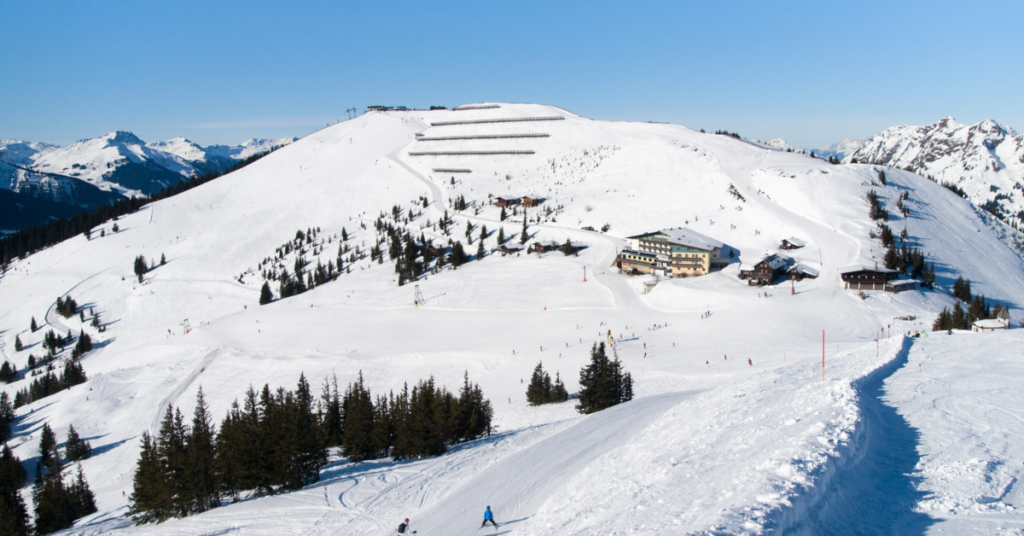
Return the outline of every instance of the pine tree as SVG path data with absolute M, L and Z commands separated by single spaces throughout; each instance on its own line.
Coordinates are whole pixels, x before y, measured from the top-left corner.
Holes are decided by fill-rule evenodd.
M 34 316 L 31 318 L 30 331 L 33 333 L 37 331 L 38 327 L 35 319 Z
M 138 279 L 139 284 L 143 282 L 143 276 L 148 270 L 146 262 L 143 256 L 141 254 L 135 258 L 134 263 L 134 272 Z
M 264 305 L 271 302 L 273 299 L 273 295 L 268 282 L 265 281 L 261 289 L 261 292 L 259 302 L 260 305 Z
M 343 440 L 342 444 L 344 455 L 354 462 L 375 458 L 371 440 L 374 414 L 370 392 L 365 387 L 361 371 L 357 381 L 349 386 L 343 398 Z
M 180 409 L 175 411 L 171 405 L 167 407 L 156 441 L 159 464 L 167 487 L 168 513 L 171 517 L 184 517 L 190 513 L 190 503 L 187 491 L 187 466 L 186 443 L 188 432 Z
M 89 487 L 85 479 L 84 474 L 80 465 L 78 465 L 76 479 L 68 491 L 69 499 L 72 503 L 71 510 L 71 516 L 72 520 L 77 519 L 96 512 L 95 496 Z
M 501 207 L 500 216 L 500 221 L 505 221 L 507 217 L 506 210 L 504 206 Z
M 129 517 L 138 524 L 164 521 L 171 517 L 171 508 L 170 491 L 161 464 L 157 444 L 148 431 L 144 429 L 140 455 L 133 478 L 133 492 L 129 498 Z
M 16 337 L 14 347 L 16 352 L 19 352 L 23 350 L 23 345 L 18 335 L 16 335 Z
M 961 302 L 957 301 L 954 306 L 952 313 L 951 324 L 952 322 L 952 329 L 967 329 L 966 320 L 966 316 L 961 306 Z
M 499 227 L 499 231 L 498 233 L 497 240 L 498 246 L 500 246 L 505 243 L 505 236 L 503 227 Z
M 5 361 L 0 365 L 0 382 L 5 383 L 10 383 L 16 379 L 16 368 L 9 363 L 11 362 Z
M 520 241 L 519 239 L 520 244 L 524 244 L 528 241 L 529 237 L 528 232 L 528 220 L 526 212 L 524 208 L 523 217 L 523 225 L 522 232 L 520 236 Z
M 478 246 L 476 256 L 476 260 L 479 260 L 478 261 L 483 259 L 485 255 L 485 251 L 483 239 L 478 242 Z
M 542 363 L 539 361 L 532 374 L 531 379 L 526 392 L 526 398 L 529 404 L 535 406 L 547 403 L 549 398 L 549 393 L 546 384 L 550 384 L 550 377 L 543 369 Z
M 548 397 L 548 403 L 558 403 L 565 402 L 568 398 L 568 393 L 563 383 L 560 378 L 560 374 L 556 372 L 556 377 L 555 382 L 550 391 Z
M 466 255 L 462 245 L 459 241 L 455 241 L 455 242 L 452 246 L 450 257 L 450 264 L 456 268 L 466 262 Z
M 25 484 L 26 475 L 20 459 L 13 455 L 5 443 L 0 454 L 0 534 L 7 536 L 28 536 L 30 529 L 27 509 L 20 492 L 21 487 Z
M 621 364 L 618 359 L 610 360 L 606 356 L 604 343 L 594 345 L 591 352 L 591 363 L 580 370 L 580 397 L 576 408 L 580 413 L 589 414 L 632 399 L 633 382 L 630 374 L 622 371 Z
M 191 432 L 186 439 L 185 456 L 187 463 L 187 491 L 190 513 L 198 513 L 220 506 L 220 490 L 215 468 L 215 433 L 201 385 L 197 394 L 191 426 Z
M 52 467 L 59 463 L 59 453 L 57 450 L 57 444 L 56 437 L 53 431 L 50 427 L 48 423 L 44 423 L 41 433 L 39 446 L 40 458 L 39 462 L 46 467 Z
M 161 255 L 160 264 L 162 266 L 166 264 L 166 259 L 165 254 L 162 253 Z
M 70 425 L 65 446 L 65 457 L 72 462 L 76 462 L 87 459 L 91 456 L 91 445 L 86 441 L 82 439 L 72 425 Z

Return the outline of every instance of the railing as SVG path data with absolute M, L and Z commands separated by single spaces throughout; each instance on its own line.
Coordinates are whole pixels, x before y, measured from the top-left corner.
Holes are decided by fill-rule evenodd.
M 459 121 L 447 121 L 431 123 L 431 126 L 446 126 L 472 124 L 495 123 L 518 122 L 549 121 L 564 120 L 565 116 L 546 116 L 544 117 L 531 117 L 509 118 L 501 118 Z
M 447 136 L 441 137 L 418 137 L 416 141 L 437 141 L 460 140 L 487 139 L 503 139 L 526 138 L 545 138 L 551 135 L 544 133 L 525 133 L 523 134 L 508 134 L 486 135 Z
M 471 156 L 498 155 L 532 155 L 536 153 L 532 150 L 495 150 L 493 151 L 432 151 L 408 152 L 409 156 L 462 156 L 460 155 Z

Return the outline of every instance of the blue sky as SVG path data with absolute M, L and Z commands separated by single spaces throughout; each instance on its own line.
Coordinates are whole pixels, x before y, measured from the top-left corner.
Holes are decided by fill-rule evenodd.
M 1024 2 L 941 1 L 779 2 L 749 1 L 694 2 L 290 2 L 249 0 L 245 2 L 62 2 L 6 0 L 0 12 L 0 58 L 5 66 L 0 92 L 0 137 L 65 143 L 115 130 L 130 130 L 149 142 L 181 135 L 201 144 L 237 143 L 250 137 L 301 136 L 345 116 L 346 108 L 380 104 L 423 107 L 485 101 L 534 102 L 557 105 L 584 116 L 610 120 L 665 121 L 708 130 L 727 129 L 758 140 L 782 137 L 798 146 L 816 147 L 849 137 L 867 137 L 895 124 L 929 124 L 949 114 L 968 124 L 991 118 L 1024 131 L 1024 84 Z

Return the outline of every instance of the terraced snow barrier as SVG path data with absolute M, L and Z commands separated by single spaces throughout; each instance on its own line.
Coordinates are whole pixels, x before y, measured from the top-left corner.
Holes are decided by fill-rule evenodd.
M 515 122 L 549 121 L 564 120 L 565 116 L 547 116 L 543 117 L 532 117 L 510 118 L 481 119 L 479 120 L 453 121 L 435 122 L 430 124 L 432 126 L 446 126 L 470 124 L 498 123 Z
M 433 168 L 432 171 L 436 173 L 470 173 L 471 171 L 470 169 L 460 168 Z
M 486 135 L 447 136 L 441 137 L 418 137 L 416 141 L 436 141 L 459 140 L 488 139 L 503 139 L 526 138 L 539 138 L 550 137 L 550 135 L 545 133 L 526 133 L 522 134 L 508 134 Z
M 500 108 L 500 105 L 494 104 L 481 104 L 479 105 L 466 105 L 460 106 L 454 109 L 454 111 L 474 110 L 487 109 L 493 109 Z
M 408 152 L 409 156 L 445 156 L 468 155 L 531 155 L 536 153 L 532 150 L 495 150 L 493 151 L 436 151 Z

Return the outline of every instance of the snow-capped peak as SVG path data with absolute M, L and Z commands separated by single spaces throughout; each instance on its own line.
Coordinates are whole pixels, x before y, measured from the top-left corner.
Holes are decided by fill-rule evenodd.
M 956 184 L 965 191 L 976 205 L 985 207 L 1009 219 L 1024 220 L 1024 198 L 1014 193 L 1024 188 L 1024 137 L 994 120 L 988 119 L 970 126 L 959 123 L 952 116 L 947 116 L 933 124 L 924 126 L 899 126 L 888 129 L 868 140 L 856 152 L 849 154 L 845 160 L 887 165 L 916 171 L 942 181 Z
M 115 131 L 102 136 L 101 139 L 108 140 L 112 142 L 125 144 L 128 145 L 145 145 L 145 142 L 132 133 L 127 131 Z

